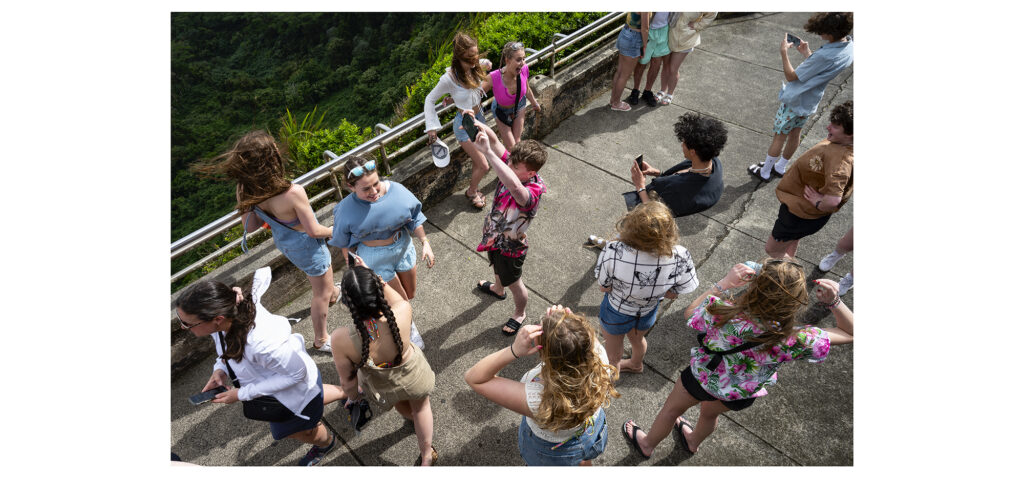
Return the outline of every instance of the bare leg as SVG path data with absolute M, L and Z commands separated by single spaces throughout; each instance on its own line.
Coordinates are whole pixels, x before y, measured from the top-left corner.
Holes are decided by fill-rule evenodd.
M 521 322 L 525 319 L 528 296 L 528 291 L 521 278 L 509 286 L 509 289 L 512 293 L 515 306 L 515 313 L 514 317 Z
M 662 57 L 652 58 L 649 64 L 650 68 L 647 73 L 647 76 L 644 90 L 651 90 L 655 81 L 658 78 L 663 60 L 667 57 L 663 56 Z
M 512 129 L 512 128 L 506 125 L 500 121 L 496 121 L 497 125 L 497 130 L 498 136 L 508 151 L 509 149 L 510 151 L 517 141 Z M 517 115 L 516 122 L 519 119 Z
M 838 242 L 835 249 L 839 254 L 845 254 L 853 251 L 853 230 L 852 226 L 849 230 Z
M 691 447 L 690 452 L 695 454 L 698 450 L 700 445 L 717 427 L 719 415 L 729 410 L 721 401 L 707 401 L 701 403 L 701 408 L 699 417 L 695 428 L 687 433 L 688 427 L 684 425 L 682 428 L 687 444 Z
M 785 148 L 782 152 L 782 158 L 788 160 L 792 157 L 799 145 L 801 128 L 794 128 L 787 134 Z
M 614 78 L 610 101 L 610 106 L 619 106 L 621 102 L 621 98 L 625 85 L 639 58 L 632 58 L 619 54 L 618 59 L 618 63 Z
M 329 264 L 327 271 L 322 276 L 308 276 L 311 286 L 313 294 L 310 310 L 314 334 L 314 345 L 317 349 L 330 339 L 327 329 L 327 319 L 329 302 L 336 290 L 333 284 L 333 271 Z
M 786 241 L 778 241 L 772 237 L 770 235 L 765 246 L 766 253 L 773 258 L 778 259 L 786 255 L 791 257 L 795 257 L 795 253 L 798 245 L 798 240 Z
M 413 421 L 412 409 L 408 401 L 400 401 L 395 403 L 395 410 L 403 417 L 408 420 Z
M 340 386 L 332 384 L 323 384 L 324 404 L 326 405 L 342 399 L 346 399 L 347 398 L 344 391 Z
M 645 338 L 646 332 L 635 329 L 626 334 L 631 345 L 631 356 L 629 360 L 620 361 L 619 366 L 620 370 L 634 371 L 637 373 L 643 373 L 643 359 L 646 353 L 647 347 L 647 343 Z
M 613 335 L 608 332 L 602 327 L 601 330 L 602 337 L 604 338 L 606 352 L 610 363 L 617 364 L 617 366 L 621 371 L 623 359 L 621 359 L 623 352 L 624 335 Z
M 403 299 L 408 300 L 409 298 L 402 284 L 401 280 L 397 274 L 392 280 L 387 282 L 389 286 L 396 290 L 403 298 Z
M 775 134 L 773 137 L 772 142 L 768 151 L 768 155 L 774 157 L 778 157 L 781 153 L 784 145 L 786 141 L 787 135 L 783 134 Z
M 662 69 L 661 82 L 661 90 L 666 92 L 668 94 L 673 94 L 678 84 L 681 64 L 688 54 L 687 52 L 672 52 L 669 57 L 669 63 L 667 67 Z
M 287 438 L 292 438 L 304 443 L 311 444 L 321 447 L 325 447 L 331 444 L 332 438 L 331 434 L 322 422 L 315 427 L 311 429 L 298 432 L 288 436 Z
M 644 71 L 647 67 L 647 65 L 639 63 L 639 58 L 633 70 L 633 90 L 639 89 L 640 85 L 643 75 Z
M 651 455 L 656 447 L 671 431 L 676 419 L 691 407 L 700 402 L 690 395 L 682 384 L 681 379 L 677 379 L 672 391 L 656 417 L 648 432 L 636 431 L 637 442 L 645 455 Z
M 421 465 L 428 466 L 432 464 L 432 449 L 433 419 L 429 396 L 421 400 L 414 400 L 408 401 L 412 411 L 412 417 L 420 451 L 421 457 Z
M 407 271 L 396 272 L 396 277 L 400 282 L 405 292 L 405 298 L 410 301 L 415 297 L 416 285 L 416 267 L 414 264 L 413 268 Z
M 527 112 L 525 108 L 519 112 L 513 122 L 512 131 L 515 140 L 513 144 L 517 143 L 521 140 L 521 136 L 523 132 L 524 128 L 525 119 Z
M 490 169 L 489 165 L 481 152 L 476 149 L 471 141 L 460 141 L 461 148 L 470 156 L 473 165 L 470 185 L 466 192 L 468 197 L 476 194 L 479 190 L 479 184 Z

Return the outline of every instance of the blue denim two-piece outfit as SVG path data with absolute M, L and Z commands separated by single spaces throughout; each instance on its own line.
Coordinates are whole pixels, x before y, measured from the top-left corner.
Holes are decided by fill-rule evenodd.
M 318 277 L 326 273 L 331 264 L 331 257 L 325 239 L 314 239 L 304 232 L 297 231 L 284 225 L 258 207 L 254 207 L 253 211 L 265 222 L 270 226 L 275 245 L 293 264 L 309 276 Z M 242 250 L 248 252 L 245 235 L 243 235 Z
M 607 441 L 607 427 L 604 411 L 602 407 L 592 421 L 588 420 L 585 427 L 580 430 L 576 435 L 562 443 L 553 443 L 536 437 L 526 420 L 524 415 L 519 427 L 518 438 L 518 444 L 521 456 L 529 466 L 575 466 L 584 460 L 591 460 L 599 456 L 604 451 Z

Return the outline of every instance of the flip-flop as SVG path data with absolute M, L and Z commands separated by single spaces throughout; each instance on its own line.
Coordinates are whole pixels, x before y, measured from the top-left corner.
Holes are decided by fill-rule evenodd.
M 615 105 L 610 105 L 611 110 L 616 111 L 626 112 L 631 111 L 631 106 L 627 103 L 622 101 L 621 100 L 619 104 L 620 105 L 619 107 L 613 106 Z
M 747 170 L 751 175 L 755 177 L 762 182 L 769 182 L 771 177 L 767 178 L 762 177 L 761 172 L 761 166 L 755 165 L 750 165 Z
M 683 425 L 687 426 L 692 430 L 694 429 L 693 425 L 688 422 L 684 417 L 681 416 L 677 418 L 674 427 L 679 433 L 681 441 L 686 452 L 692 454 L 696 454 L 696 452 L 691 451 L 682 429 Z
M 516 320 L 515 317 L 509 317 L 509 319 L 502 327 L 502 333 L 510 337 L 514 336 L 518 332 L 520 327 L 522 327 L 522 322 Z M 512 330 L 511 334 L 505 330 L 506 327 Z
M 621 430 L 626 439 L 630 441 L 632 445 L 639 453 L 642 459 L 646 460 L 650 458 L 650 456 L 644 454 L 637 440 L 636 435 L 637 431 L 641 430 L 636 424 L 633 420 L 628 420 L 623 423 Z M 626 429 L 626 425 L 631 422 L 633 423 L 633 432 L 631 436 Z
M 508 294 L 499 295 L 493 291 L 490 287 L 493 283 L 489 281 L 485 281 L 482 283 L 477 284 L 476 289 L 481 292 L 490 295 L 498 300 L 505 300 Z

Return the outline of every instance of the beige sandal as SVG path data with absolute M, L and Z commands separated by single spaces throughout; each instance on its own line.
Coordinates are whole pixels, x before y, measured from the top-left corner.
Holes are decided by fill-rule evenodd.
M 478 190 L 472 197 L 468 194 L 464 194 L 471 202 L 473 206 L 479 209 L 483 209 L 486 203 L 485 199 L 481 193 Z

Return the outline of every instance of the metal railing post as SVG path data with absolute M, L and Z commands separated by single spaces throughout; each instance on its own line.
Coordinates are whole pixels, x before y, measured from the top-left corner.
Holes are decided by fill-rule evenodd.
M 384 175 L 389 177 L 392 174 L 387 153 L 385 146 L 385 141 L 381 140 L 378 144 L 382 159 Z M 391 132 L 392 128 L 380 123 L 379 123 L 374 126 L 375 132 L 375 137 L 377 131 Z
M 551 65 L 550 74 L 552 79 L 556 79 L 555 62 L 558 50 L 557 47 L 557 43 L 556 43 L 559 38 L 565 38 L 569 36 L 567 35 L 555 32 L 553 35 L 551 46 L 552 46 L 551 61 Z
M 339 202 L 343 199 L 343 192 L 335 173 L 334 169 L 332 167 L 330 170 L 330 180 L 334 188 L 336 196 Z M 323 151 L 323 156 L 325 160 L 325 163 L 331 160 L 339 158 L 337 157 L 339 156 L 328 150 Z

